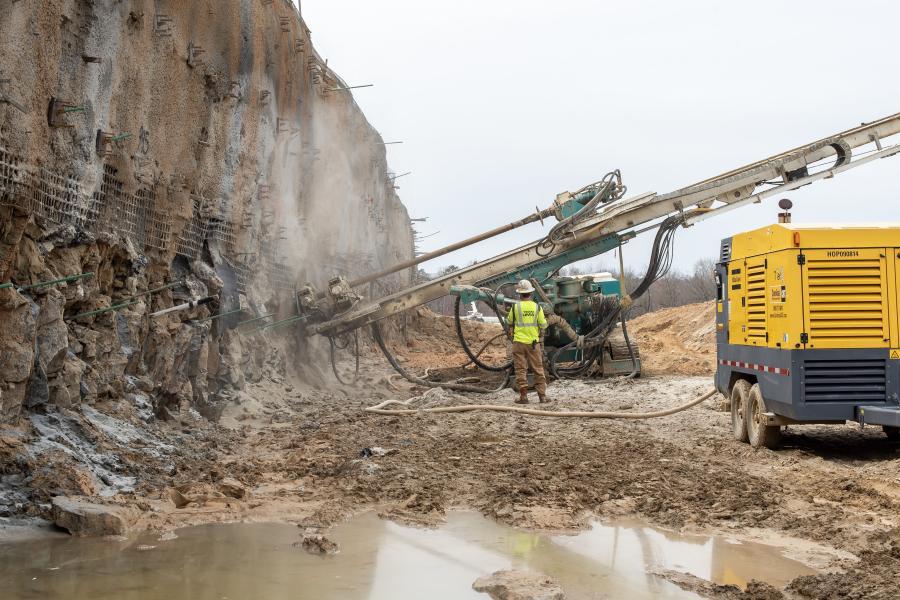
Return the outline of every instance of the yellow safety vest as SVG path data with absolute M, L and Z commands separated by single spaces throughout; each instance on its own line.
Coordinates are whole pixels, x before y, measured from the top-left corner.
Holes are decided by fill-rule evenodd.
M 540 330 L 547 328 L 547 323 L 542 309 L 535 301 L 518 301 L 510 310 L 507 316 L 507 323 L 514 327 L 514 336 L 513 341 L 528 344 L 538 341 L 540 337 Z

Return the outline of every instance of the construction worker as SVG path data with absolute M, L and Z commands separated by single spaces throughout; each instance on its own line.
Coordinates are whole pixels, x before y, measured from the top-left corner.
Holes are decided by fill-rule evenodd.
M 542 350 L 540 343 L 542 332 L 548 325 L 541 307 L 531 299 L 535 289 L 529 280 L 521 280 L 516 289 L 520 299 L 510 310 L 507 316 L 507 322 L 511 327 L 513 347 L 512 351 L 517 385 L 520 395 L 516 403 L 524 404 L 528 403 L 527 392 L 527 373 L 529 367 L 533 371 L 535 387 L 541 404 L 549 401 L 546 395 L 546 378 L 544 373 Z

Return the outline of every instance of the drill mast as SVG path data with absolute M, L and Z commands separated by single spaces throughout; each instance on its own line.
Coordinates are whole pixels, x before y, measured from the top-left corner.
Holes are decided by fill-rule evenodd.
M 333 336 L 348 332 L 444 296 L 452 291 L 462 291 L 464 301 L 475 299 L 478 292 L 466 295 L 466 286 L 495 289 L 506 283 L 532 278 L 542 281 L 563 266 L 607 252 L 640 233 L 658 226 L 661 219 L 678 214 L 684 215 L 684 227 L 720 214 L 835 176 L 864 164 L 900 153 L 900 113 L 841 132 L 666 194 L 647 193 L 620 200 L 612 196 L 597 204 L 596 212 L 579 219 L 564 238 L 548 245 L 544 238 L 505 253 L 371 302 L 358 304 L 343 313 L 307 327 L 307 332 Z M 554 214 L 562 221 L 574 209 L 584 208 L 586 192 L 581 192 L 560 194 L 553 206 L 512 224 L 516 226 Z M 384 275 L 412 266 L 444 252 L 440 250 L 378 274 Z M 493 231 L 501 233 L 515 227 L 506 226 Z M 456 250 L 469 244 L 464 242 L 451 246 Z M 478 242 L 486 238 L 485 234 L 472 239 Z M 594 201 L 602 194 L 598 191 Z

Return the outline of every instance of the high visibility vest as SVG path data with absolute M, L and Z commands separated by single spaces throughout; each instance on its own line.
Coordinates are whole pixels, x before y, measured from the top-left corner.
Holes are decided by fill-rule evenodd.
M 514 327 L 514 342 L 519 342 L 529 344 L 539 340 L 540 336 L 540 330 L 548 326 L 541 307 L 535 301 L 518 301 L 511 309 L 507 317 L 507 322 Z

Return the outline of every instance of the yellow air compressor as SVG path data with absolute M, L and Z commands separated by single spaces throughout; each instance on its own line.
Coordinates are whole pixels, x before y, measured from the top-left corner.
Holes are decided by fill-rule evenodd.
M 716 272 L 717 290 L 717 359 L 716 388 L 731 399 L 731 418 L 734 437 L 755 447 L 774 447 L 779 443 L 782 425 L 855 422 L 882 426 L 889 438 L 900 439 L 900 224 L 868 225 L 800 225 L 784 222 L 724 239 Z M 790 213 L 782 213 L 781 220 L 790 221 Z

